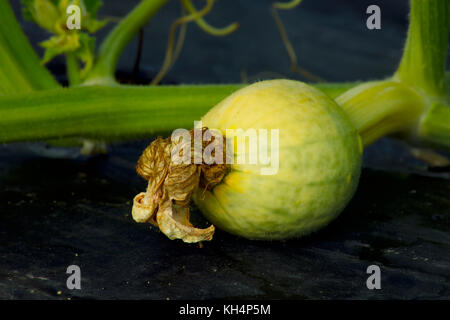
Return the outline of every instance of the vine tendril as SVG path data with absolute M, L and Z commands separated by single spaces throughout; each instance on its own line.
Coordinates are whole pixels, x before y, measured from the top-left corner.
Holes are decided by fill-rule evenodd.
M 233 32 L 239 27 L 239 23 L 235 22 L 225 27 L 221 28 L 217 28 L 212 26 L 206 22 L 203 18 L 199 17 L 200 18 L 195 19 L 196 24 L 205 32 L 215 36 L 225 36 Z M 195 7 L 190 0 L 181 0 L 182 3 L 189 13 L 194 14 L 198 11 L 196 9 Z M 297 1 L 299 0 L 294 0 Z
M 195 20 L 202 17 L 208 13 L 211 9 L 215 0 L 205 0 L 208 2 L 203 9 L 192 14 L 186 15 L 179 18 L 171 25 L 166 53 L 163 64 L 159 72 L 152 81 L 150 85 L 157 85 L 162 79 L 166 74 L 170 68 L 173 64 L 174 60 L 173 59 L 174 44 L 176 32 L 179 25 L 182 25 Z M 180 48 L 178 51 L 182 49 Z
M 292 9 L 295 7 L 300 4 L 302 0 L 291 0 L 293 1 L 285 2 L 279 2 L 273 3 L 273 7 L 277 8 L 275 9 L 288 10 Z
M 290 67 L 291 71 L 297 73 L 301 75 L 307 79 L 314 82 L 323 82 L 324 80 L 301 67 L 298 64 L 296 55 L 292 45 L 288 37 L 283 23 L 278 13 L 277 9 L 288 10 L 293 8 L 299 5 L 302 0 L 294 0 L 287 3 L 283 3 L 277 2 L 272 4 L 271 11 L 275 21 L 283 43 L 288 54 L 290 61 L 291 66 Z

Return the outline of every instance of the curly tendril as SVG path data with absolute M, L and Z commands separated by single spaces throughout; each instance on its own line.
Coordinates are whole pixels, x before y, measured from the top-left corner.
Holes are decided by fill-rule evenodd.
M 227 26 L 222 28 L 218 28 L 214 27 L 207 23 L 202 17 L 195 19 L 196 24 L 205 32 L 215 36 L 225 36 L 233 32 L 238 29 L 239 25 L 239 23 L 235 22 Z M 195 14 L 197 11 L 195 7 L 190 0 L 181 0 L 182 5 L 183 5 L 190 14 Z
M 301 3 L 302 0 L 294 0 L 286 3 L 277 2 L 272 4 L 271 10 L 283 43 L 288 54 L 290 61 L 291 66 L 290 67 L 291 71 L 297 73 L 301 75 L 307 79 L 314 82 L 323 82 L 323 79 L 300 67 L 298 64 L 296 55 L 292 45 L 287 35 L 285 28 L 279 15 L 277 9 L 285 10 L 289 10 L 294 8 Z
M 292 9 L 300 4 L 302 0 L 292 0 L 292 1 L 284 3 L 279 2 L 273 3 L 273 7 L 274 7 L 277 9 L 285 10 L 289 10 Z
M 206 32 L 215 36 L 224 36 L 229 34 L 237 29 L 239 25 L 237 22 L 223 28 L 217 28 L 210 26 L 207 22 L 202 19 L 212 8 L 215 0 L 206 0 L 207 2 L 205 6 L 202 10 L 198 11 L 189 0 L 181 0 L 182 8 L 182 16 L 179 18 L 171 25 L 166 53 L 164 61 L 160 71 L 151 82 L 152 85 L 157 85 L 163 78 L 174 64 L 180 53 L 186 33 L 187 23 L 195 21 L 200 28 Z M 176 44 L 174 45 L 176 34 L 176 32 L 179 25 L 180 27 Z M 189 15 L 185 15 L 186 9 L 189 13 Z
M 187 30 L 187 23 L 180 24 L 180 28 L 178 34 L 177 40 L 175 45 L 175 49 L 173 51 L 172 59 L 170 66 L 171 67 L 173 66 L 175 62 L 178 58 L 181 52 L 184 42 Z M 186 10 L 184 6 L 181 6 L 181 14 L 182 18 L 186 14 Z

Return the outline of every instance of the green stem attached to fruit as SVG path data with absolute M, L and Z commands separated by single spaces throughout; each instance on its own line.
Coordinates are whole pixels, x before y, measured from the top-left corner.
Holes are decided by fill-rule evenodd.
M 17 141 L 25 141 L 75 137 L 88 138 L 110 141 L 142 137 L 157 133 L 168 132 L 176 128 L 192 127 L 194 121 L 200 119 L 209 109 L 234 91 L 245 86 L 241 84 L 233 85 L 188 85 L 166 86 L 84 86 L 54 90 L 47 90 L 12 96 L 0 96 L 0 142 L 5 143 Z M 353 82 L 344 84 L 321 84 L 316 86 L 334 98 L 355 85 Z

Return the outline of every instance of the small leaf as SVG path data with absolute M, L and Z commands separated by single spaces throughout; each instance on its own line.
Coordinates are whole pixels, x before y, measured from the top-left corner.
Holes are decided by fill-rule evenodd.
M 97 13 L 99 9 L 102 5 L 102 1 L 98 0 L 82 0 L 84 4 L 85 10 L 85 20 L 83 24 L 83 28 L 84 28 L 90 33 L 94 33 L 105 26 L 109 21 L 107 19 L 103 20 L 98 20 L 97 17 Z
M 78 33 L 69 33 L 71 34 L 66 34 L 54 36 L 49 39 L 45 41 L 40 43 L 41 46 L 46 49 L 42 63 L 47 63 L 56 56 L 64 53 L 76 51 L 80 46 L 80 41 Z
M 43 28 L 54 34 L 54 36 L 39 44 L 46 49 L 42 61 L 43 65 L 48 62 L 58 55 L 68 53 L 74 53 L 75 58 L 83 63 L 83 67 L 79 75 L 82 79 L 86 75 L 93 65 L 95 53 L 95 38 L 88 35 L 94 33 L 107 24 L 109 20 L 97 20 L 97 12 L 102 5 L 102 1 L 98 0 L 22 0 L 23 12 L 24 18 L 34 22 Z M 81 30 L 68 30 L 66 23 L 68 17 L 67 8 L 71 5 L 78 5 L 81 11 Z
M 99 21 L 101 20 L 92 19 L 88 18 L 86 23 L 85 27 L 89 33 L 94 33 L 105 26 L 109 21 L 108 19 L 103 20 Z

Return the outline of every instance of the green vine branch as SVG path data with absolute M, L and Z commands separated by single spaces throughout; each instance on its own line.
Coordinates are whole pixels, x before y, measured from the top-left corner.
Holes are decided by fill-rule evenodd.
M 14 15 L 13 11 L 8 0 L 2 0 L 0 3 L 0 57 L 1 64 L 0 69 L 0 94 L 12 94 L 30 92 L 34 90 L 49 89 L 60 87 L 59 83 L 57 82 L 46 68 L 42 66 L 38 57 L 22 30 Z
M 0 143 L 67 138 L 77 137 L 110 141 L 122 140 L 143 137 L 156 133 L 167 132 L 176 128 L 193 127 L 193 120 L 199 120 L 209 109 L 234 91 L 245 85 L 188 85 L 166 86 L 82 86 L 62 89 L 39 91 L 23 95 L 7 96 L 0 97 Z M 356 85 L 354 83 L 316 85 L 322 90 L 334 98 Z
M 449 25 L 450 3 L 446 0 L 435 0 L 431 1 L 421 0 L 411 0 L 410 23 L 404 52 L 398 70 L 395 75 L 394 78 L 415 87 L 422 89 L 429 97 L 442 98 L 446 93 L 445 71 L 446 67 L 447 51 L 449 36 Z
M 168 2 L 168 0 L 142 0 L 124 19 L 123 18 L 108 35 L 100 46 L 94 67 L 88 75 L 84 85 L 95 84 L 115 84 L 114 73 L 119 58 L 124 49 L 139 31 L 148 21 L 162 6 Z

